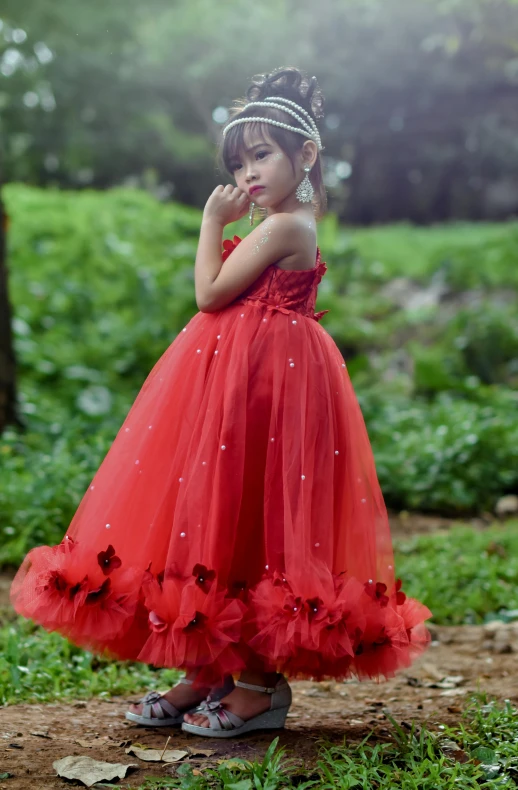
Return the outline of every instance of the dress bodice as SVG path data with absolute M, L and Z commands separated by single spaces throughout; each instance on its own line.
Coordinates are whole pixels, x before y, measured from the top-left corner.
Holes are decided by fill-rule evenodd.
M 315 307 L 318 285 L 327 270 L 326 263 L 321 260 L 320 250 L 317 246 L 316 264 L 312 269 L 304 270 L 284 270 L 276 264 L 271 264 L 264 271 L 232 304 L 264 304 L 268 311 L 278 311 L 288 314 L 293 311 L 298 312 L 305 316 L 319 321 L 329 310 L 325 310 L 315 313 Z

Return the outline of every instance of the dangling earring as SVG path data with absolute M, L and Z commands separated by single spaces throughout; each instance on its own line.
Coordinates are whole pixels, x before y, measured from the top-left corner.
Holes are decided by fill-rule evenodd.
M 249 217 L 250 225 L 253 225 L 254 219 L 254 212 L 256 208 L 256 207 L 255 203 L 251 202 L 250 205 Z M 266 218 L 268 212 L 267 208 L 261 207 L 259 209 L 261 217 L 262 220 Z
M 303 203 L 311 202 L 314 194 L 314 190 L 308 175 L 311 169 L 310 165 L 305 165 L 304 170 L 306 174 L 304 178 L 298 186 L 295 193 L 298 200 Z

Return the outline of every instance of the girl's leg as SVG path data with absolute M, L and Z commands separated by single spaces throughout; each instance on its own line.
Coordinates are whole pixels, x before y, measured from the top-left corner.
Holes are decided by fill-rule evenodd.
M 271 695 L 263 692 L 252 691 L 244 688 L 236 687 L 233 691 L 221 700 L 224 707 L 241 718 L 245 721 L 268 710 L 271 703 Z M 273 687 L 279 678 L 276 672 L 266 672 L 263 662 L 256 655 L 248 662 L 249 668 L 241 673 L 239 680 L 246 683 L 268 687 Z M 184 720 L 188 723 L 204 727 L 209 727 L 209 721 L 205 715 L 201 713 L 185 714 Z
M 205 699 L 212 689 L 209 687 L 199 687 L 194 689 L 192 685 L 182 683 L 175 686 L 169 691 L 162 696 L 180 711 L 187 710 Z M 142 715 L 142 704 L 131 704 L 129 708 L 130 712 Z M 196 669 L 186 673 L 186 679 L 194 679 L 196 675 Z M 151 713 L 152 718 L 154 713 Z

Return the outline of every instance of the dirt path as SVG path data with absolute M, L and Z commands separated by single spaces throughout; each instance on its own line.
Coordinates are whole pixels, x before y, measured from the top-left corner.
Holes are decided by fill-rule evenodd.
M 507 698 L 518 706 L 518 675 L 516 671 L 516 654 L 518 650 L 518 626 L 491 629 L 479 626 L 432 627 L 433 642 L 428 651 L 412 667 L 385 683 L 325 683 L 301 682 L 293 683 L 294 701 L 286 729 L 278 733 L 267 733 L 224 742 L 186 735 L 174 728 L 146 729 L 129 723 L 122 717 L 131 698 L 116 697 L 110 700 L 77 701 L 66 704 L 24 704 L 0 708 L 0 772 L 11 772 L 14 778 L 0 781 L 0 788 L 7 790 L 26 790 L 31 786 L 43 790 L 62 790 L 69 783 L 56 777 L 52 762 L 68 755 L 85 755 L 110 762 L 138 763 L 140 767 L 119 783 L 123 787 L 137 788 L 146 776 L 165 776 L 174 771 L 173 767 L 160 764 L 145 763 L 124 751 L 132 742 L 163 749 L 169 734 L 171 738 L 168 748 L 213 749 L 214 753 L 208 758 L 192 756 L 189 760 L 196 768 L 227 757 L 261 758 L 275 734 L 280 734 L 280 742 L 302 761 L 310 762 L 317 749 L 317 741 L 323 737 L 340 743 L 346 735 L 348 742 L 358 741 L 373 728 L 381 740 L 387 738 L 391 728 L 381 710 L 385 706 L 398 722 L 425 724 L 433 730 L 441 723 L 452 724 L 458 721 L 464 700 L 471 691 L 484 690 L 502 700 Z M 78 738 L 93 745 L 78 745 Z

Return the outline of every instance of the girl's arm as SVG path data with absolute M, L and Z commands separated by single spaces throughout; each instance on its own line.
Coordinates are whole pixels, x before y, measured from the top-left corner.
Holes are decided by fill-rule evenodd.
M 222 266 L 222 237 L 224 225 L 216 218 L 210 217 L 203 217 L 201 225 L 200 234 L 195 263 L 195 284 L 196 302 L 200 311 L 204 310 L 205 299 L 210 290 L 211 285 L 218 276 Z
M 217 220 L 209 219 L 202 221 L 202 231 L 195 266 L 196 301 L 200 312 L 214 312 L 224 308 L 249 287 L 262 273 L 270 265 L 289 255 L 301 253 L 307 256 L 308 234 L 304 232 L 303 224 L 290 213 L 279 213 L 267 218 L 239 243 L 222 265 L 222 226 Z

